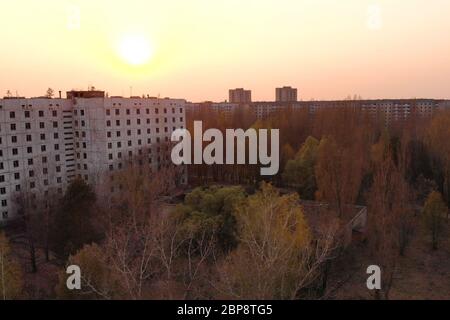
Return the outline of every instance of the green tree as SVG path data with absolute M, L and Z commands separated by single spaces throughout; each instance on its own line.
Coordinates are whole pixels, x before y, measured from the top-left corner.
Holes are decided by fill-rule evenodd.
M 289 160 L 286 165 L 283 174 L 283 181 L 289 186 L 297 188 L 300 195 L 303 199 L 313 199 L 317 188 L 314 170 L 316 162 L 319 143 L 319 140 L 309 136 L 293 160 Z
M 6 237 L 3 233 L 0 233 L 0 299 L 6 300 L 19 298 L 22 292 L 23 284 L 23 276 L 22 271 L 20 266 L 11 256 L 11 251 L 8 239 Z
M 424 212 L 424 217 L 425 223 L 431 236 L 432 242 L 432 246 L 433 250 L 437 250 L 439 240 L 442 235 L 444 219 L 446 218 L 448 213 L 448 209 L 443 201 L 442 196 L 439 192 L 433 191 L 428 197 L 425 204 L 423 214 Z
M 52 242 L 53 248 L 56 254 L 62 257 L 66 257 L 82 248 L 84 244 L 91 243 L 99 239 L 99 235 L 93 223 L 96 212 L 95 210 L 96 196 L 91 186 L 87 185 L 82 179 L 75 179 L 69 186 L 62 199 L 60 207 L 56 215 L 52 230 Z
M 197 188 L 187 195 L 183 204 L 178 206 L 176 211 L 183 221 L 185 232 L 193 234 L 199 237 L 204 234 L 204 230 L 208 233 L 216 233 L 219 247 L 223 250 L 227 251 L 235 247 L 237 243 L 236 232 L 236 222 L 234 212 L 235 206 L 243 200 L 245 193 L 241 187 L 223 187 L 215 186 L 208 188 Z

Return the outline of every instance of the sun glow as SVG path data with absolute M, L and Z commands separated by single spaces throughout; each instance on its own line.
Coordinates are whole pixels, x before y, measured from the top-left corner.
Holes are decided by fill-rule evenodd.
M 143 65 L 149 62 L 153 55 L 153 48 L 148 38 L 144 36 L 140 35 L 128 35 L 121 38 L 118 45 L 118 54 L 123 61 L 130 65 L 134 66 L 138 66 Z

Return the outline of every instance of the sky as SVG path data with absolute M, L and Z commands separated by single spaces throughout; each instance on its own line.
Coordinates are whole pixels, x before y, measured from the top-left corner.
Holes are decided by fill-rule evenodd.
M 355 94 L 365 98 L 450 98 L 450 0 L 179 0 L 0 0 L 0 96 L 5 95 L 7 90 L 26 97 L 43 95 L 49 86 L 55 90 L 86 89 L 91 86 L 107 91 L 111 95 L 143 95 L 182 98 L 192 101 L 225 101 L 228 97 L 228 88 L 244 87 L 252 90 L 253 100 L 274 100 L 276 87 L 287 85 L 299 88 L 299 99 L 341 99 Z

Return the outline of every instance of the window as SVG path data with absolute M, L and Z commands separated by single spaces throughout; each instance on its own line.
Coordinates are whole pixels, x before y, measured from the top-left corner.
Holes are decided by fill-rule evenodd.
M 40 118 L 41 117 L 44 117 L 44 111 L 40 110 L 38 114 Z
M 110 109 L 106 109 L 106 115 L 109 116 L 110 116 Z
M 11 131 L 15 131 L 16 129 L 16 124 L 12 124 L 10 125 Z
M 17 143 L 17 136 L 11 136 L 11 139 L 12 143 Z
M 30 111 L 25 111 L 24 114 L 25 118 L 30 118 Z
M 55 111 L 52 111 L 52 115 L 53 117 L 57 117 L 57 111 L 53 110 Z
M 12 111 L 10 113 L 10 118 L 13 119 L 15 118 L 15 113 L 16 112 Z
M 30 130 L 31 128 L 31 123 L 25 123 L 25 128 L 26 130 Z
M 53 128 L 58 128 L 58 122 L 54 121 L 56 122 L 53 122 Z
M 1 203 L 2 207 L 6 207 L 7 205 L 7 200 L 2 200 Z
M 119 109 L 115 109 L 115 115 L 120 115 L 120 110 Z

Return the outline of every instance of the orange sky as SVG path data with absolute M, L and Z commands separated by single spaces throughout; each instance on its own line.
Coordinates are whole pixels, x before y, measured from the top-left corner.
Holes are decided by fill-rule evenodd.
M 450 98 L 450 0 L 174 0 L 114 0 L 2 0 L 0 12 L 0 96 L 8 90 L 27 96 L 43 95 L 48 86 L 58 91 L 75 88 L 84 89 L 91 84 L 114 95 L 129 95 L 131 85 L 134 95 L 148 94 L 184 98 L 195 101 L 227 99 L 228 88 L 243 87 L 252 89 L 254 100 L 273 100 L 275 86 L 289 85 L 297 87 L 301 99 L 341 99 L 351 94 L 358 94 L 365 98 L 412 97 Z M 123 55 L 134 54 L 122 46 L 137 37 L 144 40 L 143 47 L 149 50 L 150 60 L 134 64 Z

